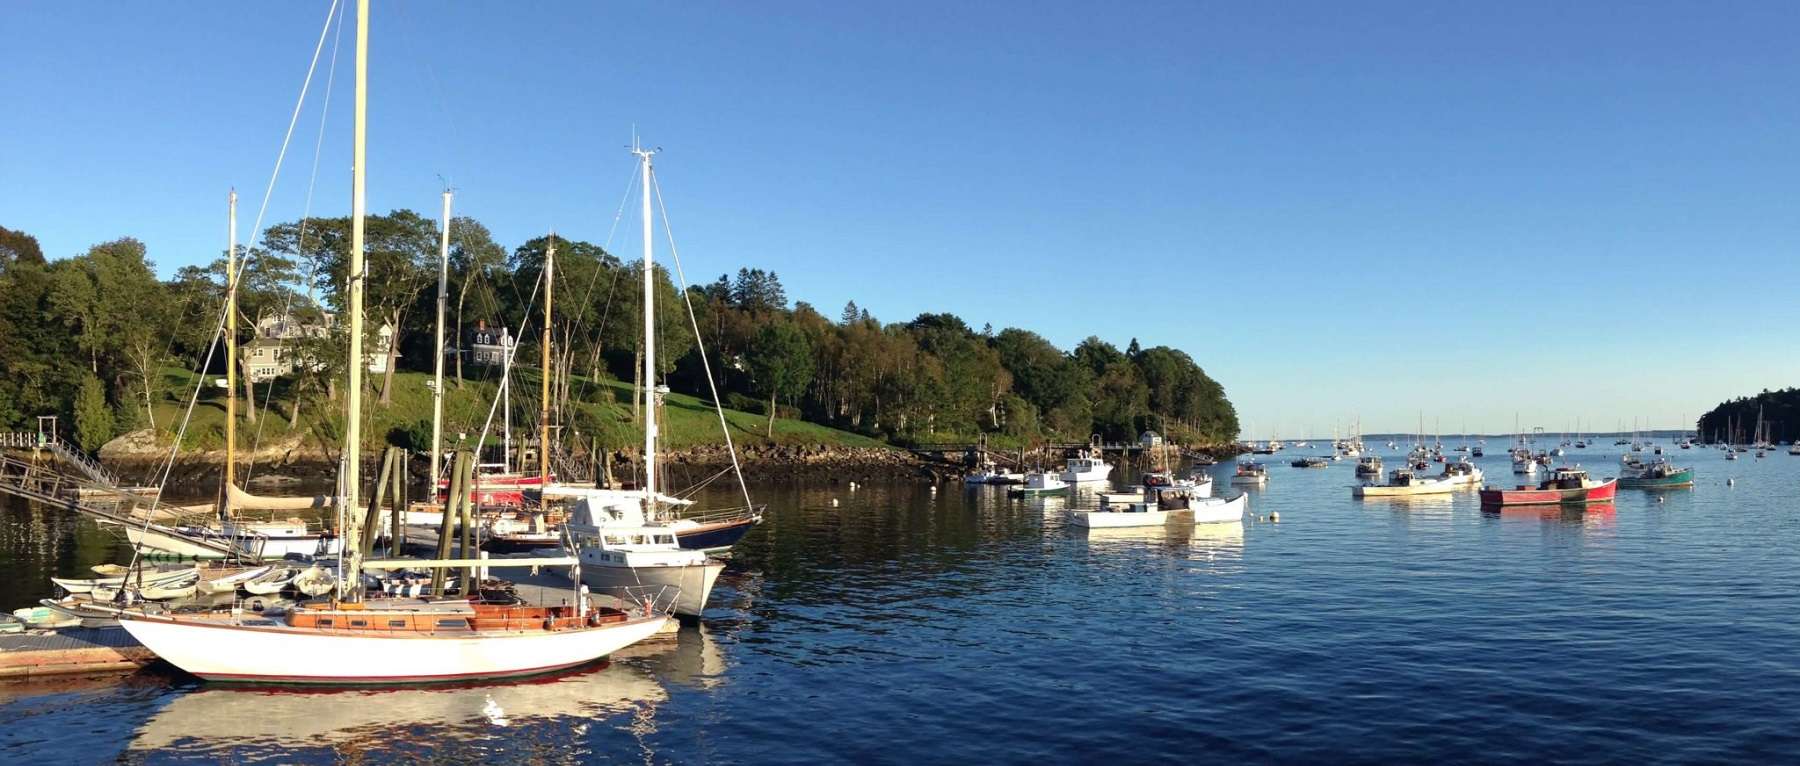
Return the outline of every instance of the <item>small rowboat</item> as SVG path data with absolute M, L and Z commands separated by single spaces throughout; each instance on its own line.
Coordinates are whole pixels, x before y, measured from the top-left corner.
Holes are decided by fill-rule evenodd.
M 232 574 L 205 581 L 201 584 L 201 589 L 208 593 L 218 594 L 235 592 L 242 584 L 268 573 L 275 568 L 273 564 L 246 569 Z
M 95 566 L 91 568 L 102 577 L 90 579 L 51 578 L 52 582 L 72 594 L 90 594 L 97 588 L 105 588 L 114 591 L 129 578 L 132 585 L 138 585 L 138 575 L 130 574 L 124 566 L 109 564 Z M 166 570 L 146 570 L 141 573 L 142 584 L 147 587 L 163 581 L 180 579 L 195 570 L 191 567 L 180 567 Z
M 285 567 L 281 568 L 270 567 L 267 571 L 257 577 L 241 582 L 242 589 L 251 595 L 270 595 L 278 593 L 292 582 L 299 573 L 297 569 Z
M 143 599 L 153 601 L 161 601 L 191 597 L 196 594 L 200 580 L 199 570 L 191 570 L 187 576 L 180 578 L 142 587 L 138 592 Z
M 1615 498 L 1619 480 L 1615 478 L 1600 480 L 1591 479 L 1585 470 L 1574 467 L 1555 468 L 1550 477 L 1534 488 L 1523 484 L 1514 489 L 1484 488 L 1479 492 L 1482 506 L 1573 504 L 1610 501 Z
M 43 606 L 22 608 L 12 612 L 12 616 L 32 629 L 49 629 L 79 626 L 82 622 L 81 618 L 61 612 Z

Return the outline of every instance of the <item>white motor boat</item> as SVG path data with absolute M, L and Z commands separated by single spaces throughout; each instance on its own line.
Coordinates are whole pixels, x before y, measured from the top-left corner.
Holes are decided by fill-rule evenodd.
M 1191 521 L 1195 523 L 1219 523 L 1240 521 L 1247 503 L 1247 495 L 1240 493 L 1232 498 L 1197 497 L 1187 496 L 1172 498 L 1167 497 L 1180 491 L 1171 489 L 1149 491 L 1152 498 L 1145 502 L 1104 506 L 1098 509 L 1077 510 L 1069 512 L 1069 519 L 1072 525 L 1089 528 L 1115 528 L 1157 526 L 1173 521 Z
M 1063 481 L 1059 474 L 1049 472 L 1039 471 L 1026 474 L 1023 484 L 1009 488 L 1008 492 L 1009 496 L 1021 496 L 1061 492 L 1068 489 L 1069 484 Z
M 1480 487 L 1484 479 L 1483 471 L 1465 458 L 1461 460 L 1446 463 L 1443 471 L 1438 478 L 1460 486 Z
M 1234 485 L 1248 485 L 1261 486 L 1267 483 L 1268 475 L 1266 466 L 1258 462 L 1250 461 L 1243 461 L 1238 464 L 1230 481 Z
M 1365 498 L 1411 496 L 1454 492 L 1462 484 L 1440 477 L 1420 477 L 1407 467 L 1391 470 L 1387 482 L 1382 484 L 1368 483 L 1352 488 L 1352 498 Z
M 702 551 L 681 547 L 671 526 L 645 522 L 641 496 L 634 501 L 605 503 L 586 497 L 578 500 L 565 527 L 575 541 L 581 565 L 581 581 L 596 591 L 618 596 L 627 589 L 662 588 L 675 595 L 674 610 L 677 614 L 701 616 L 712 588 L 725 565 Z
M 1060 478 L 1064 483 L 1075 484 L 1108 481 L 1113 466 L 1104 461 L 1098 452 L 1091 449 L 1084 449 L 1077 455 L 1068 459 Z

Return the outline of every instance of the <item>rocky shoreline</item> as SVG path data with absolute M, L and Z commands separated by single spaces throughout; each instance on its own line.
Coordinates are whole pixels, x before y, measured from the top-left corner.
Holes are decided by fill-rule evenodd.
M 747 479 L 754 481 L 860 482 L 905 480 L 942 481 L 960 476 L 962 468 L 947 463 L 923 459 L 905 450 L 881 447 L 853 447 L 822 445 L 753 445 L 739 448 L 739 463 Z M 171 470 L 167 445 L 157 446 L 144 431 L 115 439 L 100 450 L 100 461 L 128 484 L 153 485 L 169 469 L 169 486 L 195 486 L 217 483 L 225 458 L 222 449 L 180 454 Z M 295 485 L 318 486 L 329 482 L 335 470 L 335 456 L 297 442 L 288 444 L 270 444 L 240 458 L 253 464 L 253 468 L 240 470 L 252 489 Z M 730 454 L 723 445 L 709 445 L 670 452 L 664 456 L 664 468 L 677 480 L 699 480 L 714 472 L 730 469 Z M 637 450 L 605 453 L 614 479 L 628 481 L 637 475 L 639 463 Z M 427 460 L 415 455 L 415 475 L 424 474 Z M 365 461 L 365 473 L 379 470 L 378 456 Z M 592 465 L 590 457 L 578 455 L 577 460 Z

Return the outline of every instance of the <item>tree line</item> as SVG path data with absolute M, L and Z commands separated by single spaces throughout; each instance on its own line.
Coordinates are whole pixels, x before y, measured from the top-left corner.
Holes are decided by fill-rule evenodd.
M 1149 428 L 1185 444 L 1224 444 L 1237 438 L 1238 419 L 1222 388 L 1186 352 L 1163 346 L 1142 349 L 1134 338 L 1125 350 L 1091 336 L 1067 352 L 1027 329 L 974 329 L 950 313 L 926 313 L 904 322 L 884 323 L 851 301 L 830 318 L 805 301 L 790 301 L 777 273 L 748 267 L 681 290 L 660 264 L 655 272 L 659 374 L 673 390 L 709 398 L 713 386 L 733 408 L 804 419 L 899 442 L 963 440 L 989 435 L 1018 444 L 1087 439 L 1091 434 L 1126 440 Z M 100 244 L 75 257 L 48 261 L 32 236 L 0 227 L 0 424 L 27 429 L 37 414 L 67 415 L 79 443 L 91 449 L 120 432 L 173 425 L 156 421 L 157 402 L 184 401 L 189 392 L 171 391 L 166 368 L 223 371 L 222 353 L 212 344 L 226 286 L 226 259 L 182 267 L 168 280 L 159 279 L 143 243 L 128 237 Z M 543 235 L 507 250 L 473 217 L 451 221 L 447 338 L 460 352 L 446 358 L 449 386 L 494 374 L 471 366 L 466 341 L 477 322 L 510 327 L 519 344 L 515 365 L 540 369 L 541 279 L 547 250 L 556 247 L 552 394 L 559 409 L 595 392 L 585 383 L 609 378 L 642 383 L 642 263 L 623 261 L 597 244 Z M 368 380 L 377 407 L 388 402 L 399 370 L 432 370 L 439 252 L 439 223 L 407 209 L 368 217 L 365 249 L 368 333 L 387 325 L 393 340 L 385 373 Z M 341 311 L 350 233 L 349 217 L 316 217 L 270 225 L 256 241 L 240 246 L 239 341 L 249 341 L 258 319 L 283 316 L 323 326 L 326 313 Z M 340 324 L 327 334 L 290 341 L 288 352 L 309 360 L 270 389 L 242 375 L 245 399 L 281 402 L 273 413 L 297 424 L 305 413 L 329 420 L 347 362 Z M 697 331 L 710 358 L 700 359 Z
M 1778 442 L 1790 442 L 1800 437 L 1800 387 L 1774 391 L 1765 390 L 1753 396 L 1741 397 L 1724 402 L 1701 416 L 1695 425 L 1700 439 L 1707 442 L 1728 441 L 1735 443 L 1748 443 L 1754 439 L 1758 415 L 1768 424 L 1771 439 Z

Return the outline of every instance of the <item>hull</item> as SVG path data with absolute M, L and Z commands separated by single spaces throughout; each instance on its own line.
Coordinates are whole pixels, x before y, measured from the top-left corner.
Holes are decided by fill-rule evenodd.
M 1267 476 L 1233 476 L 1229 482 L 1234 485 L 1262 485 L 1267 483 Z
M 196 545 L 184 540 L 134 526 L 125 526 L 127 539 L 133 545 L 158 554 L 177 557 L 215 559 L 225 557 L 221 551 Z M 260 555 L 266 558 L 283 558 L 292 553 L 310 556 L 320 553 L 320 539 L 316 534 L 303 537 L 264 537 L 258 538 L 242 537 L 236 538 L 236 545 L 249 550 L 260 548 Z M 342 548 L 339 538 L 329 538 L 323 555 L 337 555 Z M 216 530 L 211 533 L 215 539 L 223 539 Z
M 675 611 L 679 615 L 700 616 L 713 586 L 725 565 L 721 562 L 709 560 L 703 565 L 679 566 L 605 566 L 592 559 L 594 551 L 583 547 L 581 575 L 583 583 L 597 593 L 617 594 L 629 589 L 641 593 L 647 588 L 653 591 L 659 588 L 667 588 L 669 593 L 677 593 Z
M 1399 497 L 1453 493 L 1460 485 L 1447 481 L 1433 481 L 1403 486 L 1395 486 L 1375 485 L 1352 487 L 1352 494 L 1354 498 Z
M 1073 525 L 1086 528 L 1119 528 L 1161 526 L 1167 523 L 1170 512 L 1157 510 L 1141 511 L 1122 510 L 1118 511 L 1083 511 L 1071 513 L 1070 520 Z
M 730 548 L 745 536 L 758 522 L 754 519 L 747 518 L 737 520 L 707 524 L 700 524 L 690 527 L 671 525 L 675 530 L 677 542 L 681 548 L 709 552 L 721 552 Z
M 1195 524 L 1225 523 L 1241 522 L 1243 514 L 1247 506 L 1247 495 L 1241 493 L 1236 497 L 1226 500 L 1215 498 L 1194 499 L 1190 501 L 1190 510 Z
M 1059 477 L 1062 481 L 1069 484 L 1103 482 L 1108 481 L 1111 472 L 1110 469 L 1104 471 L 1097 470 L 1077 472 L 1065 471 Z
M 1575 504 L 1595 502 L 1607 502 L 1614 499 L 1619 481 L 1614 479 L 1586 487 L 1562 489 L 1483 489 L 1480 493 L 1481 504 L 1489 506 L 1522 505 Z
M 669 619 L 659 614 L 605 627 L 560 631 L 497 632 L 469 637 L 391 636 L 268 627 L 253 627 L 194 620 L 121 619 L 121 624 L 138 641 L 162 659 L 191 674 L 208 680 L 267 683 L 386 684 L 449 682 L 517 677 L 550 672 L 592 662 L 654 634 Z

